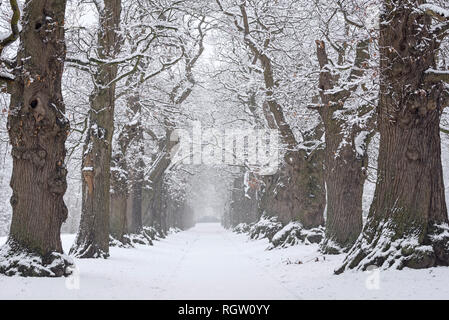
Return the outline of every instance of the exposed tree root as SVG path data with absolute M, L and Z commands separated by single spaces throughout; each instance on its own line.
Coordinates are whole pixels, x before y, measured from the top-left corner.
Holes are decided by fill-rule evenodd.
M 73 272 L 71 268 L 74 264 L 72 259 L 66 255 L 56 252 L 52 252 L 44 256 L 29 250 L 20 245 L 16 242 L 10 239 L 0 250 L 0 273 L 8 276 L 12 276 L 16 275 L 26 277 L 60 277 L 69 275 Z
M 299 244 L 303 244 L 320 243 L 324 237 L 324 228 L 320 227 L 309 229 L 305 229 L 302 224 L 296 221 L 292 221 L 275 234 L 272 239 L 270 245 L 268 249 L 279 248 L 283 248 Z
M 98 245 L 85 243 L 81 245 L 76 245 L 76 244 L 71 248 L 69 254 L 75 257 L 80 259 L 87 258 L 101 258 L 105 259 L 109 257 L 109 253 L 105 252 L 100 248 L 97 246 Z
M 271 240 L 277 232 L 281 230 L 283 226 L 281 222 L 279 222 L 276 216 L 269 217 L 263 214 L 259 221 L 252 225 L 249 231 L 249 235 L 251 239 L 259 239 L 268 238 L 271 242 Z
M 127 237 L 128 238 L 131 244 L 135 245 L 136 244 L 153 246 L 153 240 L 150 235 L 145 232 L 145 230 L 142 230 L 140 233 L 136 234 L 129 234 L 124 237 Z
M 157 240 L 160 238 L 165 238 L 161 236 L 159 231 L 155 228 L 153 227 L 145 226 L 143 227 L 143 231 L 152 241 Z
M 324 254 L 330 254 L 334 255 L 344 253 L 349 251 L 351 247 L 352 246 L 344 247 L 341 246 L 332 239 L 328 238 L 324 238 L 324 239 L 320 246 L 320 252 Z
M 338 275 L 348 269 L 365 270 L 371 266 L 375 266 L 384 269 L 392 268 L 401 270 L 405 267 L 416 269 L 428 268 L 442 265 L 446 266 L 449 265 L 449 227 L 447 224 L 433 225 L 429 227 L 425 236 L 418 237 L 420 233 L 418 230 L 415 235 L 411 235 L 407 237 L 397 237 L 391 221 L 379 226 L 376 230 L 366 230 L 359 238 L 356 243 L 349 252 L 341 267 L 334 272 Z
M 250 229 L 253 224 L 241 223 L 239 224 L 233 228 L 232 227 L 232 231 L 239 234 L 244 233 L 249 233 Z
M 124 235 L 121 240 L 117 239 L 110 235 L 109 242 L 109 246 L 112 247 L 128 248 L 132 248 L 134 247 L 129 238 L 127 235 Z
M 183 231 L 179 228 L 177 227 L 176 227 L 170 227 L 168 231 L 168 234 L 173 234 L 178 233 Z

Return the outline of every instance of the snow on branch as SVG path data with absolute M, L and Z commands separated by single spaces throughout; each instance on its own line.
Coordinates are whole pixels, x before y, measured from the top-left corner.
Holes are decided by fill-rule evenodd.
M 448 83 L 449 83 L 449 71 L 444 71 L 432 69 L 428 69 L 425 73 L 425 81 L 428 82 L 435 82 L 442 81 Z
M 10 24 L 11 28 L 11 34 L 3 38 L 0 38 L 0 57 L 2 53 L 4 48 L 5 48 L 11 44 L 18 39 L 19 35 L 19 29 L 18 25 L 20 18 L 20 10 L 18 5 L 17 0 L 10 0 L 10 5 L 13 12 L 13 16 L 12 16 Z
M 15 79 L 14 76 L 8 73 L 2 72 L 0 70 L 0 88 L 4 86 L 6 86 L 8 91 L 8 85 L 12 83 Z
M 423 4 L 418 7 L 426 13 L 430 15 L 431 15 L 439 20 L 444 21 L 448 21 L 449 19 L 449 10 L 440 7 L 432 4 Z
M 431 4 L 423 4 L 419 6 L 419 9 L 423 11 L 427 14 L 431 16 L 440 21 L 441 21 L 441 23 L 435 27 L 432 34 L 441 40 L 448 35 L 447 32 L 449 29 L 449 9 L 447 9 Z

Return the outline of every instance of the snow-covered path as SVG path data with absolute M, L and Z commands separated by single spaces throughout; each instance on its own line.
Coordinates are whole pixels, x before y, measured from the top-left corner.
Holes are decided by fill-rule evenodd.
M 167 290 L 160 296 L 165 299 L 230 299 L 234 298 L 245 299 L 298 299 L 299 297 L 289 290 L 271 274 L 272 270 L 268 270 L 246 253 L 242 246 L 244 243 L 235 239 L 218 224 L 199 224 L 189 232 L 191 237 L 170 279 Z
M 165 239 L 154 242 L 154 246 L 139 246 L 133 249 L 111 248 L 111 257 L 105 260 L 93 259 L 75 260 L 78 270 L 75 275 L 68 278 L 28 278 L 0 276 L 0 299 L 449 299 L 449 267 L 442 267 L 419 270 L 397 270 L 362 272 L 348 272 L 338 276 L 332 273 L 341 263 L 345 255 L 324 256 L 318 252 L 318 245 L 299 245 L 285 249 L 265 250 L 269 244 L 266 239 L 249 241 L 246 235 L 236 234 L 224 229 L 219 224 L 205 223 L 186 231 L 170 235 Z M 62 235 L 64 249 L 67 253 L 74 240 L 74 235 Z M 7 238 L 0 238 L 0 245 L 4 243 Z
M 271 275 L 268 270 L 250 257 L 243 249 L 245 242 L 235 238 L 235 235 L 222 228 L 219 223 L 198 224 L 190 230 L 172 235 L 155 243 L 153 247 L 141 246 L 133 249 L 111 248 L 111 256 L 106 260 L 89 259 L 75 260 L 78 270 L 75 276 L 65 279 L 40 279 L 0 276 L 0 299 L 152 299 L 294 299 L 298 298 Z M 62 235 L 64 249 L 67 253 L 74 240 L 74 235 Z M 4 242 L 6 238 L 0 238 L 0 245 Z

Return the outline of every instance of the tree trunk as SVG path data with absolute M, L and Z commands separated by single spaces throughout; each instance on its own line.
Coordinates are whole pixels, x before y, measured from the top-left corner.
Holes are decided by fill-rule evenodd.
M 129 140 L 128 133 L 125 127 L 118 137 L 118 150 L 116 150 L 112 158 L 111 175 L 111 195 L 110 218 L 110 234 L 113 239 L 118 242 L 117 244 L 121 246 L 125 246 L 129 245 L 129 238 L 126 236 L 128 228 L 127 209 L 128 187 L 128 168 L 125 156 Z
M 145 163 L 143 159 L 144 153 L 143 129 L 141 121 L 141 106 L 138 100 L 139 96 L 137 94 L 131 103 L 131 109 L 134 115 L 138 119 L 132 119 L 136 122 L 132 130 L 132 146 L 129 158 L 131 162 L 130 171 L 131 204 L 132 202 L 131 211 L 131 215 L 132 219 L 130 232 L 136 234 L 141 233 L 143 229 L 142 216 L 142 202 L 144 178 Z
M 299 221 L 305 229 L 309 229 L 324 225 L 325 192 L 323 162 L 323 150 L 321 144 L 316 142 L 321 139 L 322 131 L 316 127 L 310 135 L 309 140 L 302 143 L 299 151 L 289 151 L 285 157 L 285 162 L 275 175 L 264 177 L 264 189 L 261 198 L 259 208 L 260 214 L 276 215 L 283 224 L 287 224 L 291 221 Z M 308 147 L 308 142 L 313 144 Z
M 241 223 L 249 224 L 258 220 L 258 211 L 257 190 L 258 184 L 256 181 L 256 177 L 251 173 L 242 168 L 238 174 L 238 176 L 234 178 L 233 187 L 231 194 L 230 215 L 230 227 L 234 227 Z
M 321 69 L 319 83 L 322 106 L 318 109 L 325 128 L 325 174 L 327 193 L 327 215 L 325 233 L 325 239 L 320 247 L 324 253 L 335 254 L 348 250 L 354 244 L 362 229 L 362 204 L 363 188 L 366 176 L 368 162 L 367 153 L 368 140 L 372 134 L 371 121 L 362 127 L 350 119 L 372 112 L 370 108 L 362 105 L 355 108 L 344 105 L 357 87 L 342 89 L 334 93 L 334 88 L 338 86 L 338 80 L 328 68 L 329 63 L 324 42 L 317 40 L 317 54 Z M 357 45 L 355 62 L 347 83 L 364 75 L 363 68 L 369 57 L 367 40 L 361 40 Z
M 439 128 L 441 110 L 448 102 L 444 95 L 444 84 L 425 71 L 436 68 L 435 57 L 440 41 L 433 33 L 430 16 L 419 12 L 406 1 L 385 1 L 383 7 L 380 28 L 381 79 L 380 98 L 378 107 L 380 140 L 378 164 L 378 176 L 374 198 L 364 230 L 343 264 L 336 272 L 340 273 L 347 268 L 356 268 L 365 270 L 370 265 L 400 269 L 404 267 L 423 268 L 449 264 L 448 221 L 443 182 Z M 418 6 L 424 1 L 417 1 Z
M 255 43 L 250 35 L 251 31 L 245 4 L 241 3 L 239 7 L 243 18 L 243 26 L 241 30 L 244 36 L 244 40 L 256 60 L 260 61 L 263 72 L 265 91 L 265 101 L 263 107 L 265 117 L 270 128 L 279 131 L 282 143 L 287 149 L 282 167 L 273 175 L 264 177 L 264 190 L 262 194 L 260 213 L 275 215 L 285 224 L 297 218 L 304 228 L 314 227 L 323 224 L 323 212 L 325 203 L 324 188 L 321 178 L 315 179 L 317 173 L 321 166 L 320 159 L 314 168 L 314 173 L 302 171 L 312 167 L 303 161 L 309 161 L 303 151 L 298 151 L 298 143 L 292 130 L 285 118 L 282 106 L 277 102 L 274 94 L 277 87 L 274 75 L 273 66 L 271 58 L 265 51 L 271 40 L 268 36 L 264 43 L 264 47 L 260 47 Z
M 143 159 L 138 156 L 139 158 L 136 164 L 135 170 L 131 176 L 132 178 L 131 185 L 132 191 L 131 195 L 132 195 L 132 210 L 131 214 L 132 218 L 131 228 L 130 232 L 136 234 L 140 233 L 143 229 L 142 216 L 142 198 L 143 194 L 144 166 Z M 142 148 L 138 148 L 143 152 Z
M 126 237 L 127 231 L 127 193 L 125 192 L 119 191 L 117 187 L 115 187 L 111 195 L 111 205 L 110 228 L 110 234 L 113 239 L 119 242 L 118 246 L 126 246 L 130 244 L 128 238 Z
M 69 122 L 64 116 L 65 108 L 61 91 L 61 81 L 65 57 L 64 20 L 66 1 L 59 0 L 29 1 L 24 6 L 23 28 L 20 37 L 21 44 L 17 58 L 16 78 L 11 87 L 11 98 L 8 119 L 8 132 L 12 147 L 13 169 L 10 185 L 13 191 L 11 202 L 13 214 L 8 243 L 0 249 L 0 272 L 8 275 L 37 276 L 62 276 L 71 272 L 66 268 L 72 264 L 71 259 L 63 255 L 60 237 L 60 227 L 67 217 L 68 211 L 63 199 L 67 186 L 65 160 L 66 151 L 65 144 L 69 129 Z
M 83 147 L 82 182 L 83 193 L 82 212 L 79 232 L 75 243 L 71 250 L 72 254 L 79 258 L 107 258 L 109 254 L 109 225 L 110 203 L 110 181 L 111 145 L 114 127 L 115 83 L 110 83 L 117 77 L 117 64 L 100 64 L 94 80 L 95 89 L 90 98 L 91 108 L 89 114 L 89 126 L 86 140 Z M 120 49 L 117 31 L 120 24 L 121 0 L 104 1 L 104 8 L 99 5 L 100 28 L 98 38 L 98 54 L 101 59 L 109 59 L 114 58 Z
M 355 137 L 351 138 L 352 143 L 341 146 L 341 136 L 344 129 L 336 123 L 335 119 L 327 118 L 326 133 L 325 162 L 325 172 L 327 192 L 327 216 L 325 228 L 325 239 L 321 247 L 323 252 L 329 254 L 337 254 L 343 251 L 347 251 L 354 243 L 362 230 L 362 205 L 363 187 L 366 176 L 367 156 L 358 156 L 353 143 Z

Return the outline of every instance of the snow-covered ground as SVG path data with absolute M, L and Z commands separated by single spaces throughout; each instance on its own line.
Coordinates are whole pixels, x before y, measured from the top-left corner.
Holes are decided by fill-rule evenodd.
M 268 244 L 266 240 L 249 240 L 243 235 L 238 235 L 223 229 L 219 224 L 203 223 L 187 231 L 171 235 L 166 239 L 156 241 L 153 247 L 140 246 L 134 249 L 111 248 L 111 257 L 106 260 L 88 259 L 76 260 L 78 271 L 75 276 L 67 278 L 25 278 L 0 276 L 0 299 L 449 299 L 449 268 L 443 267 L 421 270 L 350 272 L 337 276 L 332 273 L 345 256 L 324 256 L 318 253 L 316 245 L 301 245 L 285 249 L 265 250 Z M 64 248 L 67 252 L 74 239 L 74 235 L 63 235 Z M 4 244 L 5 238 L 0 238 L 0 244 Z

